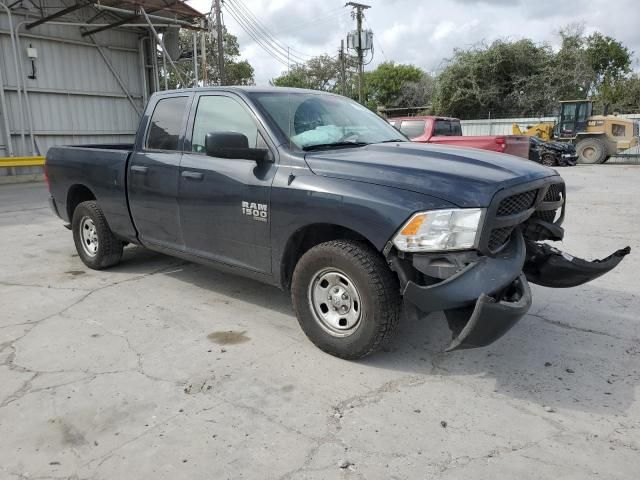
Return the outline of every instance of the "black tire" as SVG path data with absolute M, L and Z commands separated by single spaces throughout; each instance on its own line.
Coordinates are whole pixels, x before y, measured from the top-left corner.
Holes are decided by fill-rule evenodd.
M 542 155 L 541 162 L 544 165 L 550 167 L 554 167 L 558 165 L 558 163 L 554 154 L 550 153 L 546 153 Z
M 579 141 L 576 147 L 576 149 L 578 156 L 578 164 L 601 164 L 607 159 L 607 147 L 605 143 L 602 139 L 591 137 Z
M 86 201 L 79 204 L 73 212 L 72 223 L 72 229 L 75 246 L 79 256 L 83 263 L 90 268 L 98 270 L 106 268 L 115 265 L 120 262 L 123 251 L 123 242 L 116 238 L 109 227 L 101 209 L 95 201 Z M 87 251 L 91 248 L 83 246 L 84 240 L 82 230 L 89 224 L 95 226 L 95 236 L 97 239 L 96 251 L 92 254 Z
M 291 293 L 295 312 L 302 329 L 310 340 L 319 348 L 329 354 L 346 359 L 356 359 L 361 358 L 375 351 L 390 338 L 399 320 L 401 305 L 398 281 L 380 254 L 363 242 L 347 240 L 334 240 L 317 245 L 305 253 L 298 262 L 293 273 Z M 327 331 L 327 327 L 315 312 L 312 290 L 313 285 L 322 285 L 317 283 L 319 273 L 334 269 L 343 272 L 355 288 L 360 304 L 353 302 L 353 310 L 359 311 L 359 319 L 355 327 L 345 336 L 337 336 Z

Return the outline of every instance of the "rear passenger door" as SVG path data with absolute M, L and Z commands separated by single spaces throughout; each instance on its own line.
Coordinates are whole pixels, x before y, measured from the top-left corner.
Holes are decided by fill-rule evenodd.
M 240 98 L 220 92 L 215 94 L 202 92 L 194 101 L 187 130 L 187 139 L 180 169 L 179 196 L 181 223 L 186 249 L 189 253 L 224 263 L 263 273 L 271 273 L 270 216 L 270 192 L 277 165 L 273 162 L 259 162 L 248 159 L 232 159 L 207 156 L 204 152 L 205 137 L 207 133 L 222 131 L 242 133 L 248 138 L 250 147 L 267 148 L 275 155 L 275 147 L 267 142 L 268 138 L 252 112 Z
M 179 219 L 178 192 L 178 184 L 179 168 L 185 128 L 190 96 L 180 96 L 162 97 L 156 102 L 145 132 L 138 138 L 136 148 L 129 163 L 128 180 L 129 203 L 132 217 L 140 239 L 144 243 L 179 250 L 184 248 Z

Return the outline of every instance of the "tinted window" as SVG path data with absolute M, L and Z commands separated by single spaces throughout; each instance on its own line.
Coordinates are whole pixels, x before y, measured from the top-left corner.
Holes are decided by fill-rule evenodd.
M 421 120 L 406 120 L 401 123 L 400 131 L 405 135 L 410 138 L 414 138 L 420 136 L 424 134 L 425 126 L 425 121 Z
M 182 121 L 188 97 L 173 97 L 161 100 L 157 103 L 152 116 L 147 141 L 147 148 L 161 150 L 178 150 L 178 145 L 181 132 Z
M 248 138 L 249 147 L 256 147 L 258 132 L 256 123 L 252 117 L 239 102 L 229 97 L 221 96 L 202 96 L 199 100 L 196 113 L 193 130 L 192 145 L 192 150 L 196 152 L 204 152 L 205 137 L 207 133 L 222 131 L 242 133 Z
M 462 136 L 462 130 L 459 121 L 437 119 L 435 120 L 434 135 L 437 136 Z

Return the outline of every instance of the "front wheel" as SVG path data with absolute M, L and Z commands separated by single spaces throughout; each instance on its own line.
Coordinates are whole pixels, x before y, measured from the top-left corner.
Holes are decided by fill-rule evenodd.
M 72 219 L 72 229 L 75 246 L 80 258 L 87 267 L 94 269 L 103 269 L 119 263 L 123 252 L 123 243 L 114 236 L 101 209 L 95 201 L 87 201 L 79 204 L 74 211 Z
M 389 338 L 397 325 L 400 313 L 400 298 L 398 282 L 380 254 L 363 242 L 344 240 L 336 240 L 317 245 L 304 254 L 295 268 L 292 280 L 292 301 L 300 326 L 311 341 L 322 350 L 337 357 L 348 359 L 361 358 L 375 351 Z

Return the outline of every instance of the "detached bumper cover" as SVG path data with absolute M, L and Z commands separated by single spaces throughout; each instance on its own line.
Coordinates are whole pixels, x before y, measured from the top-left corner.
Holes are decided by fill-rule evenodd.
M 579 286 L 601 276 L 615 268 L 630 251 L 630 247 L 626 247 L 617 251 L 605 258 L 600 260 L 588 261 L 578 258 L 547 245 L 527 241 L 527 261 L 524 267 L 524 272 L 529 281 L 542 286 L 556 288 L 565 288 Z
M 521 318 L 528 312 L 532 302 L 532 298 L 529 286 L 524 275 L 520 275 L 512 284 L 507 292 L 503 294 L 500 300 L 485 294 L 481 295 L 472 309 L 449 310 L 444 312 L 454 335 L 453 339 L 446 351 L 482 347 L 492 343 L 502 336 Z

